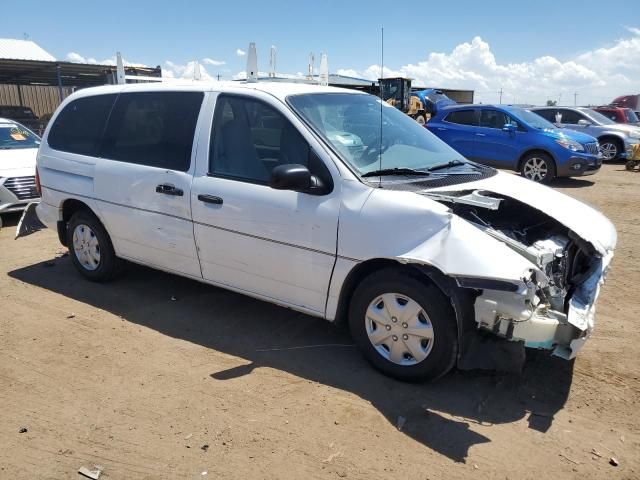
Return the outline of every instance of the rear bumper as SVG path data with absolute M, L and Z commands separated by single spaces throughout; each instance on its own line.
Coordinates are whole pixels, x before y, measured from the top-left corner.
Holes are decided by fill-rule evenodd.
M 36 208 L 36 213 L 40 221 L 49 228 L 52 229 L 57 230 L 58 221 L 60 220 L 60 209 L 57 207 L 48 204 L 44 202 L 40 202 Z

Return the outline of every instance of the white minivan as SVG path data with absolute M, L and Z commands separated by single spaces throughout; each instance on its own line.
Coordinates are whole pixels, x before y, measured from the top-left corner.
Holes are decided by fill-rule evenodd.
M 37 164 L 42 200 L 36 211 L 41 221 L 57 231 L 77 270 L 91 281 L 107 281 L 116 274 L 123 259 L 219 286 L 335 322 L 347 322 L 356 343 L 375 367 L 394 377 L 411 380 L 438 378 L 453 367 L 510 369 L 509 363 L 521 361 L 525 347 L 550 350 L 562 358 L 572 359 L 593 330 L 596 299 L 616 246 L 616 229 L 600 212 L 554 190 L 467 160 L 408 117 L 370 94 L 306 84 L 218 82 L 214 83 L 121 85 L 86 89 L 69 96 L 55 113 L 43 137 Z

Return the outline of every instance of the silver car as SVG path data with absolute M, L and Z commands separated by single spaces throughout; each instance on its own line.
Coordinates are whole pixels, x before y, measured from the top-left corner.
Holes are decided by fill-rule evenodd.
M 603 160 L 609 161 L 618 159 L 622 160 L 632 156 L 632 145 L 640 143 L 640 127 L 632 125 L 616 123 L 605 116 L 591 109 L 583 107 L 538 107 L 530 110 L 560 127 L 581 131 L 598 139 L 603 156 Z
M 0 118 L 0 214 L 10 212 L 23 210 L 27 204 L 39 198 L 39 194 L 36 188 L 35 172 L 37 152 L 40 144 L 40 138 L 20 123 L 11 120 Z

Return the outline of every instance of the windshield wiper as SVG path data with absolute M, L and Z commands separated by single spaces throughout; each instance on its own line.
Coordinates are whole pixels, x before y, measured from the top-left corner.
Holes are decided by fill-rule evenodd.
M 446 163 L 441 164 L 433 166 L 427 169 L 428 172 L 432 172 L 432 171 L 444 169 L 453 167 L 458 166 L 468 165 L 472 165 L 472 164 L 459 160 L 453 160 Z
M 399 175 L 413 175 L 428 176 L 429 172 L 427 171 L 401 167 L 396 167 L 394 168 L 381 169 L 363 173 L 362 177 L 382 176 Z

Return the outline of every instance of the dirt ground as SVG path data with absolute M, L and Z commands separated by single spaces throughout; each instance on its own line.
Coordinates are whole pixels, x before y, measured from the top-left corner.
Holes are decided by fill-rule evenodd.
M 0 236 L 0 479 L 76 479 L 79 467 L 103 466 L 103 479 L 208 478 L 364 478 L 453 479 L 469 478 L 534 479 L 542 478 L 625 479 L 640 478 L 640 341 L 638 287 L 640 280 L 640 174 L 625 172 L 623 165 L 606 165 L 596 177 L 561 181 L 554 186 L 603 210 L 618 228 L 619 244 L 611 273 L 600 298 L 596 331 L 574 363 L 537 353 L 530 356 L 521 375 L 480 372 L 454 372 L 434 384 L 406 385 L 378 374 L 362 360 L 345 331 L 332 327 L 329 323 L 213 287 L 138 266 L 130 266 L 123 277 L 105 286 L 86 282 L 76 273 L 53 231 L 43 231 L 14 242 L 15 215 L 6 217 Z M 612 456 L 620 465 L 609 464 Z

